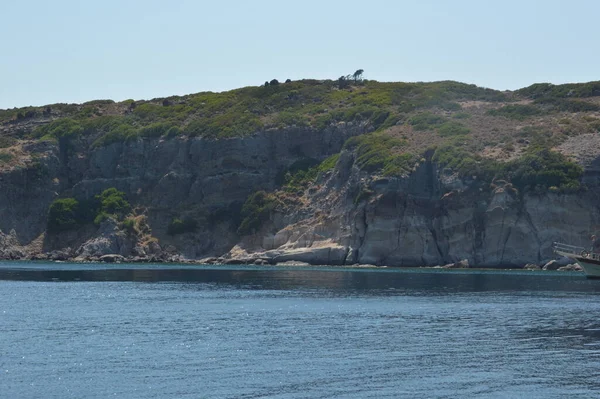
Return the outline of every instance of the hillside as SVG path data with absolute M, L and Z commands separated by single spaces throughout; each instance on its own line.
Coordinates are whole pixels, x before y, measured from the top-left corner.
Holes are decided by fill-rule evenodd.
M 57 104 L 0 111 L 0 249 L 0 258 L 49 257 L 84 260 L 115 253 L 140 259 L 196 259 L 221 256 L 228 262 L 275 262 L 291 260 L 333 264 L 364 263 L 395 265 L 436 265 L 467 259 L 474 266 L 521 266 L 528 262 L 540 263 L 551 258 L 550 242 L 560 239 L 582 244 L 597 227 L 600 213 L 595 198 L 598 191 L 598 158 L 600 154 L 600 82 L 563 85 L 537 84 L 510 93 L 450 81 L 427 83 L 388 83 L 347 79 L 335 81 L 305 80 L 243 88 L 221 93 L 202 93 L 149 100 L 100 100 L 79 104 Z

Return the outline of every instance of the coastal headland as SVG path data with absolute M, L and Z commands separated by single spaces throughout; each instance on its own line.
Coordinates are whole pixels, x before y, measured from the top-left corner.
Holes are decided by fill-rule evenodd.
M 201 93 L 148 100 L 98 100 L 80 104 L 54 104 L 0 111 L 0 259 L 29 259 L 71 261 L 194 262 L 232 264 L 275 264 L 299 262 L 317 265 L 342 265 L 545 268 L 566 267 L 566 262 L 553 263 L 552 242 L 561 240 L 586 247 L 600 225 L 600 82 L 561 85 L 537 84 L 515 91 L 499 91 L 451 81 L 424 83 L 387 83 L 361 79 L 360 75 L 332 80 L 269 81 L 263 85 L 218 93 Z

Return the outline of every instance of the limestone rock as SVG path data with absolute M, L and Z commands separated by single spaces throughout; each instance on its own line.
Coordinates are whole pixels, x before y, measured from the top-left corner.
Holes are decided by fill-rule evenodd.
M 217 263 L 218 259 L 219 258 L 213 257 L 209 257 L 198 260 L 198 263 L 203 264 L 213 264 Z
M 14 229 L 8 234 L 4 234 L 0 229 L 0 260 L 5 259 L 19 259 L 24 258 L 25 254 L 18 240 L 15 230 Z
M 441 267 L 443 268 L 450 269 L 462 269 L 469 268 L 469 264 L 468 260 L 463 260 L 445 265 Z
M 100 261 L 107 263 L 119 263 L 125 261 L 125 257 L 121 255 L 117 254 L 108 254 L 106 255 L 100 256 Z
M 95 236 L 79 247 L 76 252 L 78 259 L 88 259 L 94 257 L 99 257 L 110 254 L 118 254 L 122 256 L 130 256 L 133 252 L 135 245 L 132 238 L 118 228 L 118 223 L 110 218 L 102 222 Z
M 576 271 L 581 272 L 584 270 L 577 264 L 570 264 L 568 265 L 557 268 L 559 269 L 556 270 L 561 271 Z
M 277 255 L 273 256 L 272 260 L 276 263 L 281 263 L 291 261 L 301 262 L 314 265 L 343 265 L 346 258 L 348 248 L 336 246 L 325 246 L 327 247 L 309 248 L 303 248 L 287 250 Z
M 543 270 L 552 271 L 558 270 L 561 267 L 565 266 L 569 264 L 570 263 L 563 260 L 568 258 L 564 258 L 560 260 L 552 260 L 546 263 L 542 268 Z

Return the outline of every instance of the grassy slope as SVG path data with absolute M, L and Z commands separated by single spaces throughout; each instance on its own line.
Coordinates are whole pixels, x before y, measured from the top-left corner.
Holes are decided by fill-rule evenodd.
M 252 134 L 261 130 L 291 126 L 304 126 L 320 130 L 341 122 L 369 122 L 374 133 L 350 140 L 345 147 L 357 150 L 359 166 L 368 171 L 391 175 L 407 174 L 428 150 L 433 150 L 435 160 L 464 175 L 489 175 L 508 174 L 504 169 L 518 168 L 518 162 L 545 149 L 554 148 L 577 135 L 597 133 L 600 128 L 600 82 L 559 86 L 538 84 L 513 92 L 502 92 L 450 81 L 427 83 L 384 83 L 373 81 L 359 82 L 341 89 L 335 81 L 302 80 L 271 86 L 248 87 L 221 93 L 203 93 L 142 101 L 129 100 L 118 103 L 108 100 L 99 100 L 81 104 L 60 104 L 0 111 L 0 164 L 11 162 L 15 139 L 76 140 L 85 146 L 97 146 L 144 137 L 198 136 L 217 139 Z M 561 158 L 552 162 L 568 162 Z

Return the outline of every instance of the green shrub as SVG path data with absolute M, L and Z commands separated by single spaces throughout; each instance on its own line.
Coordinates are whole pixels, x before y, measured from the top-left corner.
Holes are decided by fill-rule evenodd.
M 103 211 L 99 213 L 98 213 L 93 222 L 95 225 L 99 225 L 104 221 L 114 216 Z
M 132 126 L 126 125 L 119 125 L 119 126 L 100 137 L 93 142 L 92 147 L 100 147 L 107 146 L 111 144 L 124 142 L 129 140 L 133 140 L 139 136 L 139 130 L 138 130 Z
M 592 112 L 600 110 L 600 106 L 596 104 L 585 101 L 573 99 L 568 99 L 548 97 L 544 97 L 535 100 L 534 103 L 543 105 L 548 106 L 554 111 L 571 112 Z
M 340 157 L 339 153 L 330 156 L 320 163 L 317 167 L 317 171 L 320 172 L 326 172 L 332 170 L 336 165 Z
M 85 102 L 81 105 L 88 106 L 93 106 L 106 105 L 110 105 L 115 103 L 116 102 L 110 99 L 100 99 L 98 100 L 94 100 L 86 102 Z
M 517 136 L 526 139 L 530 141 L 530 149 L 534 150 L 540 150 L 558 145 L 560 141 L 560 136 L 555 136 L 552 131 L 551 131 L 539 126 L 525 126 L 518 132 Z
M 530 105 L 513 104 L 511 105 L 506 105 L 500 108 L 496 109 L 489 110 L 488 114 L 492 116 L 500 116 L 505 117 L 511 119 L 519 120 L 523 120 L 530 117 L 542 114 L 542 111 L 538 107 Z
M 276 117 L 274 122 L 277 127 L 282 127 L 295 126 L 302 127 L 308 125 L 308 118 L 304 115 L 298 112 L 282 111 Z
M 451 143 L 447 143 L 447 144 L 437 147 L 432 157 L 432 161 L 437 163 L 442 166 L 454 170 L 462 177 L 471 176 L 477 176 L 481 177 L 486 174 L 487 169 L 484 165 L 487 161 L 472 153 L 462 146 Z
M 369 172 L 374 172 L 381 171 L 384 176 L 401 176 L 410 172 L 416 160 L 416 156 L 413 154 L 401 152 L 406 142 L 380 133 L 372 133 L 351 138 L 345 143 L 344 147 L 349 150 L 355 150 L 356 156 L 356 164 L 362 170 Z
M 455 121 L 448 121 L 439 126 L 437 130 L 440 136 L 444 137 L 464 135 L 470 133 L 470 129 L 466 127 L 460 123 Z
M 461 108 L 457 101 L 475 100 L 496 102 L 499 101 L 506 101 L 507 97 L 504 93 L 494 90 L 452 81 L 440 81 L 442 82 L 420 83 L 392 83 L 392 88 L 391 102 L 398 107 L 398 112 L 411 112 L 419 109 L 438 108 L 451 111 L 455 111 Z M 382 82 L 377 85 L 384 85 Z
M 579 181 L 583 173 L 583 169 L 578 165 L 570 161 L 563 155 L 547 149 L 545 149 L 534 153 L 530 153 L 518 159 L 506 164 L 504 172 L 515 186 L 521 190 L 526 190 L 539 189 L 546 190 L 550 187 L 554 186 L 561 190 L 577 191 L 580 187 Z
M 451 116 L 455 119 L 467 119 L 471 117 L 471 115 L 465 112 L 459 112 L 454 114 Z
M 503 163 L 481 157 L 455 145 L 446 145 L 436 148 L 432 160 L 459 173 L 460 176 L 466 177 L 477 176 L 480 181 L 489 183 L 494 179 L 503 179 L 510 182 L 522 193 L 531 191 L 540 192 L 545 192 L 551 187 L 555 187 L 554 191 L 571 192 L 579 190 L 581 186 L 579 181 L 583 173 L 583 169 L 578 165 L 570 161 L 561 154 L 547 149 L 532 151 L 518 159 Z
M 166 134 L 172 127 L 172 125 L 168 123 L 164 123 L 158 122 L 141 128 L 139 131 L 139 135 L 143 137 L 154 138 L 160 137 Z
M 100 211 L 112 215 L 123 215 L 128 212 L 131 208 L 130 204 L 126 201 L 125 197 L 125 193 L 120 191 L 113 187 L 105 190 L 97 197 L 100 203 Z
M 276 208 L 276 201 L 272 194 L 267 193 L 264 191 L 259 191 L 250 195 L 242 207 L 241 214 L 242 220 L 238 230 L 238 234 L 243 235 L 252 234 L 262 227 L 262 225 L 270 218 L 271 212 Z
M 63 198 L 61 199 L 57 199 L 53 201 L 49 208 L 47 223 L 47 228 L 49 232 L 53 233 L 70 230 L 79 227 L 79 217 L 80 213 L 79 206 L 79 202 L 73 198 Z
M 73 229 L 92 222 L 97 217 L 98 207 L 98 203 L 96 199 L 84 200 L 78 200 L 74 198 L 63 198 L 54 200 L 49 208 L 47 224 L 48 231 L 52 233 Z
M 166 132 L 165 135 L 167 138 L 171 138 L 176 137 L 182 134 L 182 130 L 178 127 L 176 126 L 172 126 L 174 127 L 170 127 Z
M 232 111 L 223 114 L 214 116 L 206 120 L 199 120 L 192 122 L 184 129 L 184 133 L 192 137 L 197 136 L 212 138 L 222 138 L 242 136 L 252 134 L 263 128 L 263 123 L 259 118 L 253 115 L 240 115 L 236 114 Z
M 134 218 L 130 217 L 125 219 L 121 222 L 121 227 L 125 230 L 130 234 L 132 234 L 132 235 L 136 233 L 136 222 Z
M 593 82 L 555 85 L 548 83 L 542 83 L 534 84 L 528 87 L 520 89 L 516 91 L 517 94 L 531 98 L 550 97 L 556 97 L 563 98 L 567 97 L 576 98 L 580 98 L 600 96 L 600 81 L 595 81 Z
M 184 219 L 174 218 L 170 223 L 166 232 L 170 235 L 175 235 L 193 232 L 197 230 L 198 225 L 196 221 L 192 219 L 186 218 Z
M 415 130 L 423 131 L 424 130 L 432 130 L 438 127 L 443 124 L 446 120 L 446 118 L 442 116 L 434 114 L 430 112 L 424 112 L 411 117 L 409 120 L 410 125 L 412 125 Z
M 339 158 L 340 154 L 335 154 L 320 162 L 312 158 L 303 158 L 295 162 L 289 167 L 286 170 L 282 171 L 276 179 L 276 184 L 282 184 L 285 191 L 292 192 L 297 192 L 306 189 L 310 184 L 314 182 L 319 174 L 320 173 L 326 172 L 334 168 Z
M 79 122 L 74 120 L 70 118 L 61 118 L 50 123 L 46 125 L 36 128 L 34 132 L 34 136 L 37 137 L 50 136 L 58 139 L 63 138 L 72 138 L 80 136 L 84 131 L 83 127 Z
M 313 158 L 304 157 L 296 161 L 286 169 L 280 173 L 280 174 L 276 179 L 276 183 L 284 185 L 284 189 L 289 192 L 296 192 L 305 188 L 316 179 L 318 172 L 316 167 L 319 163 L 319 161 Z

